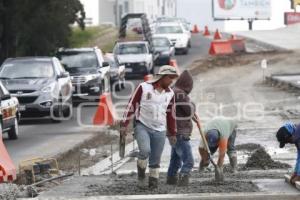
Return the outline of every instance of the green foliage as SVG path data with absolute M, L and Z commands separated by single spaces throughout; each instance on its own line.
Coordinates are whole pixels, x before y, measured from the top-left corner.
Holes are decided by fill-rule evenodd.
M 71 30 L 70 25 L 77 22 L 82 29 L 85 29 L 84 25 L 85 13 L 82 5 L 79 0 L 0 0 L 0 61 L 7 57 L 24 56 L 39 56 L 48 55 L 55 51 L 59 47 L 69 45 L 69 38 L 71 34 Z
M 105 29 L 104 27 L 88 27 L 83 30 L 78 28 L 74 28 L 72 32 L 71 36 L 69 40 L 71 48 L 72 47 L 84 47 L 89 46 L 92 42 L 93 44 L 93 40 L 96 40 L 99 36 L 100 38 L 102 34 Z

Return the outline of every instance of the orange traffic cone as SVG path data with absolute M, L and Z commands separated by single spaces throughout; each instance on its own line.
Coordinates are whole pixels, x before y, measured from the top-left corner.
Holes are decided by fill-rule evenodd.
M 205 30 L 203 35 L 206 36 L 210 36 L 210 33 L 207 26 L 205 26 Z
M 194 26 L 192 33 L 196 34 L 200 32 L 198 27 L 199 26 L 195 25 Z
M 116 116 L 115 109 L 114 109 L 110 93 L 103 93 L 100 97 L 100 99 L 98 107 L 96 112 L 94 116 L 93 123 L 95 125 L 103 125 L 101 126 L 110 125 L 114 125 L 116 118 Z
M 16 168 L 9 155 L 4 144 L 2 139 L 2 135 L 0 134 L 0 171 L 0 183 L 3 182 L 11 182 L 15 180 L 16 180 Z
M 218 29 L 217 29 L 214 35 L 214 40 L 218 40 L 222 39 L 222 35 L 220 33 Z
M 180 71 L 178 67 L 177 60 L 175 59 L 171 59 L 169 65 L 175 67 L 176 70 L 178 75 L 180 74 Z
M 152 79 L 153 77 L 153 75 L 151 74 L 146 75 L 144 77 L 144 81 L 146 82 Z

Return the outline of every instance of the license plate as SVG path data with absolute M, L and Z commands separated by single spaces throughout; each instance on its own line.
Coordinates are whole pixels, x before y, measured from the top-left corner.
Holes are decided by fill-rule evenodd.
M 130 68 L 126 68 L 125 71 L 127 72 L 131 72 L 134 71 Z
M 20 111 L 25 111 L 26 110 L 26 106 L 24 105 L 20 105 L 19 108 Z

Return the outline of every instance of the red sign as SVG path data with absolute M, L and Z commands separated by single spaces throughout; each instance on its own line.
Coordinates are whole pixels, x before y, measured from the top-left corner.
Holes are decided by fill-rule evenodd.
M 285 12 L 285 25 L 289 25 L 293 24 L 300 23 L 300 13 L 296 12 Z

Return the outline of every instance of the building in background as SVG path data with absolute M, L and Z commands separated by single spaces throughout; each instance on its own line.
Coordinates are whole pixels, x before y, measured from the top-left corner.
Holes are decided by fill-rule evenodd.
M 218 21 L 214 21 L 213 17 L 212 0 L 178 0 L 178 17 L 183 17 L 189 20 L 193 24 L 197 24 L 203 29 L 207 25 L 210 29 L 214 30 L 214 29 L 218 28 L 223 31 L 244 31 L 248 30 L 248 20 L 234 20 Z M 289 11 L 293 11 L 291 8 L 291 0 L 271 0 L 271 13 L 270 20 L 258 20 L 253 22 L 253 30 L 267 30 L 279 28 L 284 27 L 284 13 Z M 243 0 L 244 3 L 249 1 L 248 5 L 252 2 L 256 3 L 260 3 L 262 1 L 252 0 Z M 233 2 L 240 1 L 237 0 Z
M 146 13 L 149 19 L 152 20 L 160 16 L 176 16 L 177 8 L 177 0 L 80 0 L 84 6 L 86 13 L 86 24 L 92 26 L 96 26 L 102 24 L 119 24 L 120 20 L 122 16 L 128 13 Z

